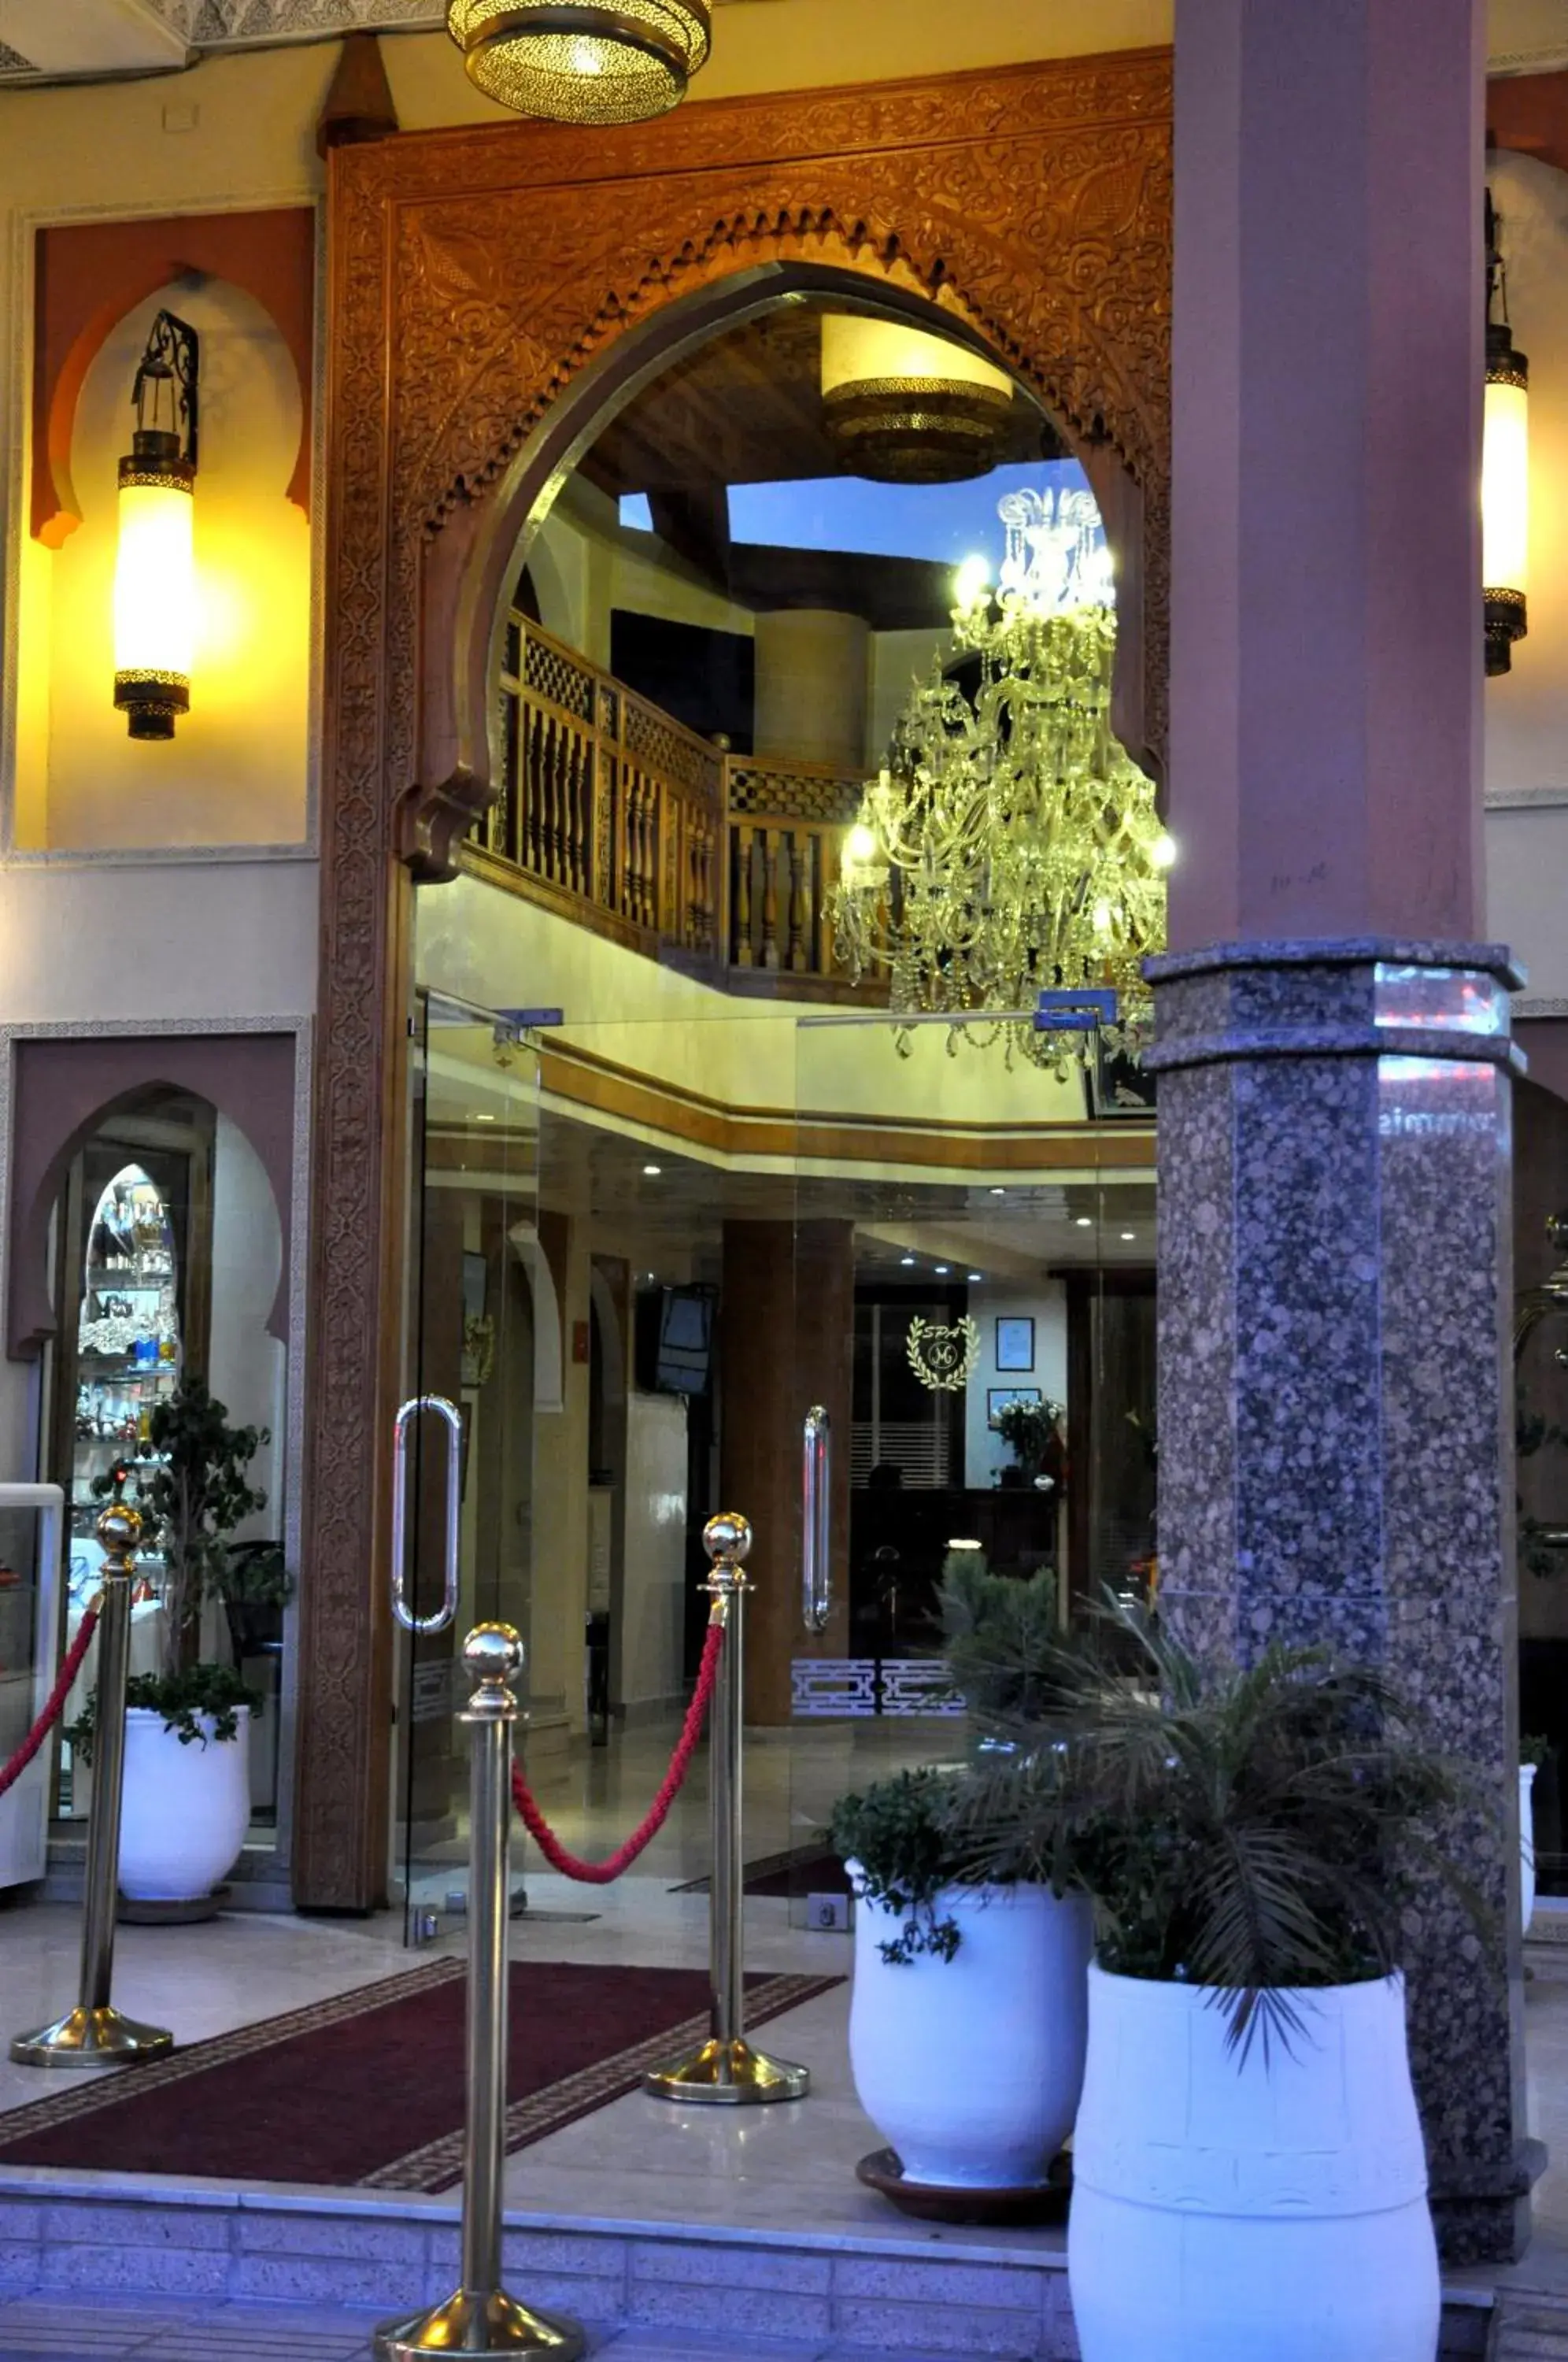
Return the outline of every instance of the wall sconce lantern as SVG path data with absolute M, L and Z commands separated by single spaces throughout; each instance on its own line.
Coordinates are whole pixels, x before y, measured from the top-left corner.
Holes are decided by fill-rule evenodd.
M 169 740 L 174 736 L 176 718 L 189 711 L 195 600 L 193 545 L 193 487 L 197 465 L 199 339 L 195 331 L 170 312 L 159 312 L 135 378 L 132 397 L 137 421 L 130 454 L 119 460 L 119 534 L 114 594 L 116 707 L 127 714 L 131 739 Z
M 690 80 L 706 62 L 712 42 L 709 0 L 447 0 L 447 30 L 463 53 L 468 76 L 483 94 L 518 114 L 576 125 L 616 125 L 644 120 L 673 109 L 685 96 Z
M 1488 190 L 1485 201 L 1486 283 L 1486 348 L 1482 484 L 1485 665 L 1488 677 L 1509 671 L 1513 643 L 1526 635 L 1529 540 L 1529 365 L 1527 357 L 1515 348 L 1507 317 L 1506 273 L 1498 238 L 1500 224 Z

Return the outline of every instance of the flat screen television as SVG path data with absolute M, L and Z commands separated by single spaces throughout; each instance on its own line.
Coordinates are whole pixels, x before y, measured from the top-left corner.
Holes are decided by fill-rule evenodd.
M 692 1285 L 647 1291 L 637 1297 L 637 1381 L 643 1391 L 693 1396 L 706 1396 L 711 1381 L 716 1290 L 707 1286 Z

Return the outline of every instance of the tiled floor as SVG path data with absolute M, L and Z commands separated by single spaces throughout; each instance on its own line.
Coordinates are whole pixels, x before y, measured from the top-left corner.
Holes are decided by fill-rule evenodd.
M 355 2325 L 322 2314 L 284 2307 L 262 2309 L 220 2306 L 201 2311 L 158 2307 L 62 2312 L 32 2304 L 0 2305 L 0 2356 L 4 2362 L 367 2362 L 375 2319 L 368 2314 Z M 612 2362 L 834 2362 L 845 2349 L 820 2343 L 793 2344 L 631 2330 L 598 2336 L 590 2332 L 591 2352 Z M 875 2362 L 923 2362 L 920 2356 L 882 2351 Z M 863 2347 L 854 2362 L 868 2362 Z

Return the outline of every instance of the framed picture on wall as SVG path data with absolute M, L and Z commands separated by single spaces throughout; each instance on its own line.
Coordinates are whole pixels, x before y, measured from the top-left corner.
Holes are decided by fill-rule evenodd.
M 999 1316 L 995 1324 L 995 1366 L 999 1373 L 1032 1373 L 1035 1366 L 1035 1323 L 1032 1317 Z
M 1043 1399 L 1042 1390 L 1037 1387 L 989 1388 L 987 1395 L 988 1426 L 993 1431 L 998 1430 L 1000 1415 L 1007 1408 L 1015 1404 L 1039 1405 Z

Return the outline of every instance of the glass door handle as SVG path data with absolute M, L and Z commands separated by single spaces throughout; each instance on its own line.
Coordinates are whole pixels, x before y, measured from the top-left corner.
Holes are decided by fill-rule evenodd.
M 832 1445 L 831 1417 L 826 1408 L 819 1405 L 808 1411 L 803 1433 L 802 1616 L 806 1630 L 817 1634 L 826 1629 L 831 1611 L 831 1535 Z
M 391 1548 L 392 1607 L 398 1624 L 415 1635 L 427 1636 L 446 1630 L 455 1620 L 458 1601 L 461 1481 L 462 1413 L 449 1399 L 437 1395 L 419 1395 L 402 1405 L 395 1418 Z M 432 1412 L 446 1421 L 448 1430 L 447 1481 L 443 1604 L 438 1612 L 423 1617 L 414 1613 L 409 1600 L 406 1563 L 407 1445 L 411 1423 L 424 1412 Z

